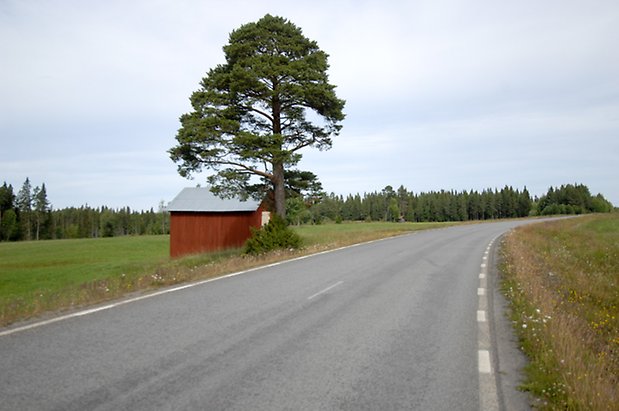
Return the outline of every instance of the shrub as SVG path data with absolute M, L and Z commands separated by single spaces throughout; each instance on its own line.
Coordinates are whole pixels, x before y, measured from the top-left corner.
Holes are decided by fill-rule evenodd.
M 259 229 L 252 228 L 252 234 L 245 244 L 244 253 L 254 255 L 263 254 L 278 249 L 295 249 L 301 247 L 301 238 L 296 232 L 289 228 L 285 220 L 277 215 L 272 215 L 269 223 Z

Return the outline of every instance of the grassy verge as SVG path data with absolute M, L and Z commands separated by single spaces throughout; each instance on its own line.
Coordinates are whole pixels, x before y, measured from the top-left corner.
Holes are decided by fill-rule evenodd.
M 535 406 L 540 409 L 593 410 L 619 410 L 619 214 L 607 214 L 536 224 L 519 228 L 507 237 L 503 246 L 503 291 L 511 302 L 513 319 L 523 350 L 531 360 L 526 369 L 526 381 L 522 388 L 531 391 L 537 398 Z
M 302 236 L 305 246 L 311 248 L 334 248 L 372 240 L 420 230 L 446 227 L 463 223 L 397 223 L 375 222 L 370 223 L 360 222 L 349 222 L 351 223 L 316 225 L 306 225 L 295 227 L 298 233 Z
M 299 251 L 284 251 L 258 257 L 244 257 L 238 249 L 192 256 L 174 260 L 169 259 L 169 236 L 150 236 L 7 243 L 0 243 L 0 327 L 48 312 L 76 308 L 118 298 L 130 293 L 196 280 L 218 276 L 297 256 L 417 230 L 447 226 L 447 224 L 379 223 L 351 223 L 295 227 L 304 240 L 305 248 Z

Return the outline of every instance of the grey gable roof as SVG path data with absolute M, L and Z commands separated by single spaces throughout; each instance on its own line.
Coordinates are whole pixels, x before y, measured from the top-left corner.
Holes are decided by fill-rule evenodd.
M 246 201 L 242 201 L 238 199 L 223 199 L 213 194 L 208 187 L 194 187 L 192 188 L 184 188 L 169 204 L 167 210 L 172 211 L 199 212 L 252 212 L 257 210 L 260 204 L 256 201 L 250 199 Z

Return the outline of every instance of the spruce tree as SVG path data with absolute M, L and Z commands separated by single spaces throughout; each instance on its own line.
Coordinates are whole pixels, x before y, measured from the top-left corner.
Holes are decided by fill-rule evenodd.
M 46 188 L 44 182 L 41 187 L 42 188 L 36 187 L 33 194 L 34 209 L 36 228 L 36 235 L 34 239 L 39 240 L 40 236 L 41 226 L 45 221 L 47 217 L 47 214 L 50 208 L 50 204 L 47 198 Z
M 26 178 L 17 196 L 17 205 L 19 213 L 19 221 L 22 232 L 22 238 L 26 240 L 32 240 L 32 206 L 33 202 L 32 195 L 32 187 L 29 178 Z

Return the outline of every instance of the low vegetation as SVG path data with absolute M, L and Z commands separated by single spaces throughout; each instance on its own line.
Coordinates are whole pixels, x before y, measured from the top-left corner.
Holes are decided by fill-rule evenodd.
M 289 227 L 284 219 L 273 213 L 269 222 L 261 228 L 257 229 L 252 227 L 251 230 L 252 235 L 246 242 L 244 248 L 244 254 L 255 255 L 259 255 L 278 250 L 295 250 L 301 247 L 302 240 L 298 233 L 293 230 Z
M 619 214 L 587 216 L 522 227 L 510 234 L 504 242 L 503 289 L 512 304 L 512 318 L 524 351 L 530 360 L 526 370 L 526 381 L 521 388 L 532 392 L 537 398 L 536 407 L 540 409 L 593 410 L 618 410 L 619 404 Z
M 72 309 L 121 297 L 126 294 L 196 280 L 214 277 L 301 255 L 418 230 L 446 226 L 445 223 L 424 224 L 406 223 L 345 223 L 294 227 L 294 231 L 302 238 L 304 246 L 301 250 L 293 251 L 282 250 L 259 256 L 244 256 L 240 249 L 190 256 L 173 260 L 169 259 L 169 236 L 130 236 L 110 238 L 18 242 L 0 243 L 0 327 L 51 311 Z

